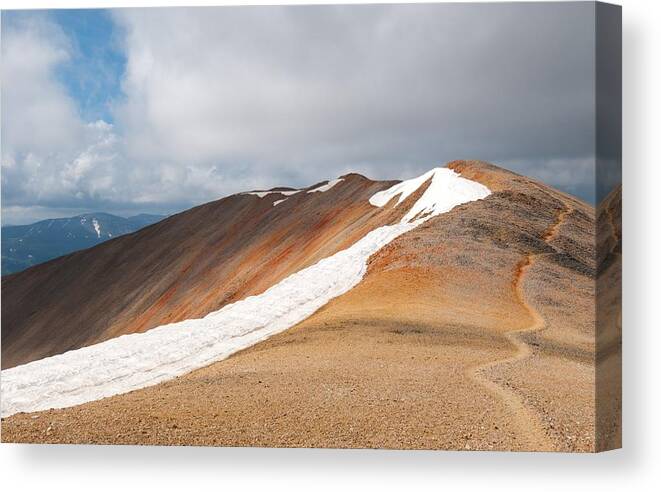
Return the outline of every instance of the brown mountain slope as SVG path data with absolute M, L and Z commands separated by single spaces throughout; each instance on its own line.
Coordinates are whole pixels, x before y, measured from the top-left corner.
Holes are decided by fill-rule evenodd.
M 290 196 L 274 193 L 261 197 L 251 194 L 238 194 L 188 210 L 133 234 L 115 239 L 101 245 L 60 258 L 2 279 L 2 368 L 7 368 L 128 333 L 141 332 L 162 324 L 203 316 L 241 298 L 262 292 L 290 274 L 345 248 L 377 226 L 400 217 L 401 209 L 391 212 L 368 205 L 369 196 L 395 183 L 371 181 L 359 175 L 351 174 L 327 191 L 301 192 Z M 274 206 L 274 202 L 287 199 Z
M 597 320 L 596 347 L 597 373 L 596 386 L 597 420 L 600 431 L 597 442 L 598 449 L 608 449 L 621 447 L 622 443 L 622 270 L 622 193 L 621 185 L 612 190 L 597 207 L 597 241 L 598 275 L 596 284 L 597 292 L 597 304 L 596 308 Z
M 367 274 L 360 284 L 293 328 L 222 361 L 163 384 L 76 407 L 31 415 L 19 414 L 4 420 L 3 438 L 12 441 L 355 447 L 595 451 L 594 298 L 594 210 L 584 203 L 534 181 L 481 162 L 457 161 L 449 165 L 466 177 L 482 182 L 494 192 L 486 199 L 456 207 L 393 241 L 371 258 Z

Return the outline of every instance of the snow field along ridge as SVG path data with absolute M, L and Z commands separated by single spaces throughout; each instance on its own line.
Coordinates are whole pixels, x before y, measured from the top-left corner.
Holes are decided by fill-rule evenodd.
M 305 190 L 286 190 L 282 191 L 274 190 L 268 190 L 266 191 L 258 191 L 244 192 L 240 194 L 245 195 L 254 195 L 263 198 L 271 194 L 281 194 L 288 197 L 295 194 Z M 344 178 L 338 178 L 333 180 L 329 181 L 325 184 L 317 187 L 313 189 L 307 191 L 307 193 L 324 192 L 329 190 L 344 180 Z M 279 203 L 285 200 L 279 200 L 274 203 L 274 207 L 278 202 Z
M 439 167 L 418 178 L 403 182 L 373 196 L 369 202 L 382 208 L 399 194 L 398 205 L 430 179 L 431 183 L 399 223 L 376 228 L 348 248 L 291 275 L 262 293 L 230 304 L 204 317 L 160 326 L 143 333 L 125 335 L 94 345 L 74 350 L 2 371 L 2 418 L 16 413 L 67 407 L 146 387 L 174 378 L 223 359 L 238 351 L 285 330 L 304 320 L 332 299 L 347 292 L 361 281 L 366 272 L 368 258 L 391 241 L 434 216 L 451 210 L 454 206 L 487 197 L 491 192 L 481 184 L 462 178 L 452 170 Z
M 324 192 L 329 190 L 339 183 L 345 180 L 342 178 L 338 178 L 328 182 L 324 185 L 322 185 L 311 190 L 308 190 L 307 193 Z
M 260 197 L 258 198 L 263 198 L 268 195 L 273 194 L 281 194 L 285 196 L 290 196 L 294 194 L 298 193 L 302 190 L 286 190 L 282 191 L 272 190 L 267 191 L 255 191 L 239 193 L 242 195 L 252 195 Z

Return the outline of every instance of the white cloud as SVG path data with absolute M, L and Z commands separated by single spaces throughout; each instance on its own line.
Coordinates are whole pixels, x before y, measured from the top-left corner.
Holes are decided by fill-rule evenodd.
M 77 115 L 75 105 L 67 96 L 63 87 L 53 80 L 52 74 L 57 65 L 68 60 L 68 45 L 62 32 L 53 24 L 38 16 L 21 18 L 15 25 L 3 26 L 2 41 L 2 145 L 4 155 L 17 155 L 31 153 L 48 153 L 67 152 L 72 150 L 79 138 L 82 127 Z
M 2 41 L 2 213 L 4 222 L 15 223 L 91 210 L 168 212 L 213 199 L 233 190 L 214 165 L 159 159 L 155 155 L 129 160 L 126 154 L 126 141 L 113 125 L 103 121 L 84 122 L 78 113 L 75 102 L 57 78 L 56 68 L 70 59 L 72 47 L 59 27 L 43 15 L 19 16 L 13 23 L 3 24 Z M 255 180 L 249 176 L 231 185 L 253 185 Z
M 585 28 L 594 12 L 588 4 L 430 5 L 180 9 L 129 9 L 112 11 L 128 62 L 122 82 L 123 97 L 112 107 L 115 123 L 81 121 L 75 103 L 58 82 L 55 69 L 72 55 L 66 35 L 44 16 L 31 16 L 2 30 L 3 217 L 34 207 L 36 215 L 53 208 L 158 211 L 172 211 L 242 190 L 282 185 L 300 186 L 355 170 L 376 178 L 406 178 L 452 159 L 477 158 L 510 165 L 518 171 L 546 179 L 550 184 L 583 190 L 583 181 L 590 177 L 594 136 L 593 32 Z

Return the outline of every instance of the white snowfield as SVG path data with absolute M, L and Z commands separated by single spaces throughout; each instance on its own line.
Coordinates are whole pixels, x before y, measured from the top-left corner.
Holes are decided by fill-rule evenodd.
M 240 194 L 247 195 L 254 195 L 263 198 L 271 194 L 281 194 L 288 197 L 304 190 L 293 190 L 283 191 L 270 190 L 266 191 L 258 191 L 244 192 Z M 343 178 L 339 178 L 329 181 L 325 184 L 317 187 L 313 189 L 307 191 L 307 193 L 324 192 L 329 190 L 339 183 L 345 180 Z M 274 202 L 274 206 L 286 200 L 287 199 L 282 199 Z
M 265 191 L 258 191 L 244 192 L 240 194 L 245 195 L 254 195 L 260 197 L 258 198 L 263 198 L 268 195 L 273 194 L 281 194 L 285 196 L 290 196 L 294 194 L 298 193 L 302 190 L 287 190 L 283 191 L 271 190 Z
M 101 236 L 101 229 L 99 224 L 96 218 L 94 218 L 93 221 L 93 226 L 98 237 L 99 239 Z
M 329 190 L 339 183 L 343 181 L 345 179 L 341 178 L 337 178 L 328 182 L 324 185 L 322 185 L 311 190 L 308 190 L 307 193 L 324 192 Z
M 337 179 L 330 181 L 326 184 L 307 191 L 307 193 L 324 192 L 329 190 L 344 180 L 344 178 L 337 178 Z M 287 198 L 279 200 L 276 200 L 273 204 L 274 207 L 283 202 L 287 200 Z M 297 193 L 302 190 L 298 190 L 295 192 L 289 193 L 289 195 Z M 282 194 L 287 194 L 286 192 Z
M 373 206 L 382 207 L 398 196 L 397 202 L 395 206 L 399 205 L 431 178 L 433 178 L 423 195 L 419 198 L 402 219 L 402 222 L 409 222 L 420 217 L 431 217 L 448 211 L 460 204 L 476 200 L 490 194 L 490 190 L 481 184 L 461 177 L 451 169 L 443 168 L 435 168 L 416 178 L 404 181 L 372 196 L 369 201 Z
M 451 170 L 439 168 L 373 196 L 370 202 L 381 207 L 400 194 L 398 204 L 426 181 L 432 179 L 430 186 L 406 215 L 416 217 L 421 212 L 428 214 L 421 218 L 403 219 L 400 223 L 377 228 L 348 248 L 292 275 L 260 294 L 240 300 L 204 317 L 161 326 L 144 333 L 121 336 L 95 345 L 67 352 L 2 371 L 2 417 L 21 412 L 28 412 L 72 406 L 153 385 L 171 379 L 225 358 L 232 354 L 293 326 L 308 317 L 332 299 L 345 293 L 359 283 L 365 274 L 369 257 L 398 236 L 413 229 L 431 217 L 449 211 L 456 205 L 484 198 L 490 194 L 489 189 L 475 182 L 462 178 Z

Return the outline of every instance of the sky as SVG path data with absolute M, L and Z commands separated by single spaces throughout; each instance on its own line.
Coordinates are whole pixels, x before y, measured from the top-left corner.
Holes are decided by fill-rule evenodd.
M 494 4 L 442 4 L 13 11 L 2 11 L 2 220 L 5 226 L 99 210 L 125 216 L 143 212 L 169 214 L 240 191 L 285 186 L 305 186 L 355 171 L 374 179 L 408 179 L 455 159 L 482 159 L 538 179 L 590 202 L 595 200 L 594 181 L 595 103 L 594 6 L 590 3 L 498 3 Z

